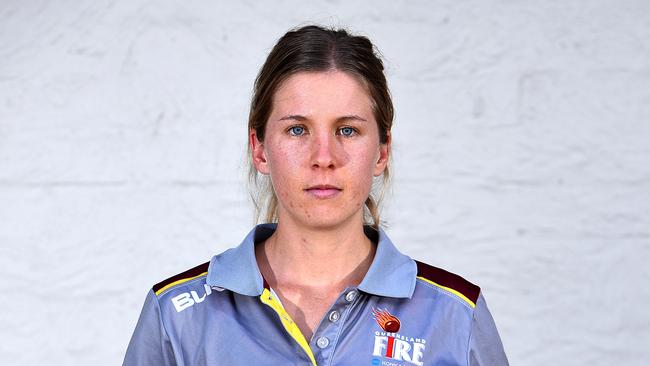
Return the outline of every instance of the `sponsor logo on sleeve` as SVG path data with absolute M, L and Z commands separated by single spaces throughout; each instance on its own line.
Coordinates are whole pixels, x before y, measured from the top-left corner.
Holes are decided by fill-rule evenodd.
M 173 297 L 171 300 L 172 303 L 177 312 L 180 312 L 195 305 L 204 301 L 206 297 L 212 293 L 212 288 L 208 285 L 204 283 L 204 291 L 201 295 L 196 291 L 192 290 L 192 291 L 182 293 Z M 218 291 L 223 291 L 223 289 L 219 288 L 214 289 Z

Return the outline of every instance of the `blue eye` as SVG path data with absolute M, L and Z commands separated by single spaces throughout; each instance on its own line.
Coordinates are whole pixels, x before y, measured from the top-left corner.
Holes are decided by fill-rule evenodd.
M 299 126 L 291 126 L 288 131 L 290 135 L 295 136 L 299 136 L 304 134 L 305 130 L 303 127 Z
M 339 130 L 341 135 L 348 137 L 353 136 L 356 131 L 351 127 L 343 127 Z

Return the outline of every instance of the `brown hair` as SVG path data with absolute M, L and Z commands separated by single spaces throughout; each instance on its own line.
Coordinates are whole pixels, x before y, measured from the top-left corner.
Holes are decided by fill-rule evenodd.
M 255 81 L 249 116 L 248 130 L 255 130 L 258 139 L 263 143 L 266 124 L 272 110 L 273 96 L 281 83 L 297 72 L 340 70 L 353 76 L 367 89 L 372 101 L 372 109 L 379 128 L 379 139 L 382 144 L 389 142 L 394 113 L 392 101 L 384 73 L 384 67 L 378 52 L 369 39 L 363 36 L 353 36 L 344 29 L 325 28 L 317 25 L 309 25 L 291 30 L 281 37 L 271 51 L 261 69 Z M 253 202 L 256 208 L 256 218 L 258 222 L 264 208 L 266 215 L 266 222 L 277 222 L 277 199 L 268 178 L 258 173 L 251 160 L 251 147 L 249 142 L 249 180 Z M 380 225 L 379 208 L 384 189 L 376 199 L 371 192 L 365 203 L 364 220 L 376 228 Z M 383 188 L 388 183 L 389 171 L 388 164 L 383 174 Z

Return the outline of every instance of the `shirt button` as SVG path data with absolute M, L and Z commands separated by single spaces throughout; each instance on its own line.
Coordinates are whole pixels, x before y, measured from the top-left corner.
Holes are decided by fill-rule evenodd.
M 319 337 L 317 341 L 317 346 L 322 349 L 327 347 L 329 344 L 329 339 L 326 337 Z
M 340 313 L 337 311 L 332 311 L 331 313 L 330 311 L 329 318 L 328 316 L 330 322 L 334 322 L 338 321 L 340 317 Z
M 354 301 L 357 296 L 357 291 L 353 290 L 349 292 L 348 292 L 345 297 L 346 301 L 350 302 Z

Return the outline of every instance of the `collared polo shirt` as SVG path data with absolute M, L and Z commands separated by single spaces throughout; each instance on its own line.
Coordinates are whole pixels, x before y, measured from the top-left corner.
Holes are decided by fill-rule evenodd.
M 375 256 L 363 280 L 358 286 L 346 288 L 331 305 L 310 339 L 306 339 L 262 276 L 257 265 L 254 246 L 269 237 L 276 228 L 276 224 L 263 224 L 255 227 L 238 246 L 213 257 L 210 261 L 154 285 L 148 294 L 125 356 L 124 365 L 297 365 L 305 366 L 350 365 L 398 366 L 417 365 L 482 365 L 499 366 L 508 364 L 496 327 L 479 287 L 450 272 L 416 261 L 399 252 L 383 231 L 365 227 L 365 234 L 377 244 Z

